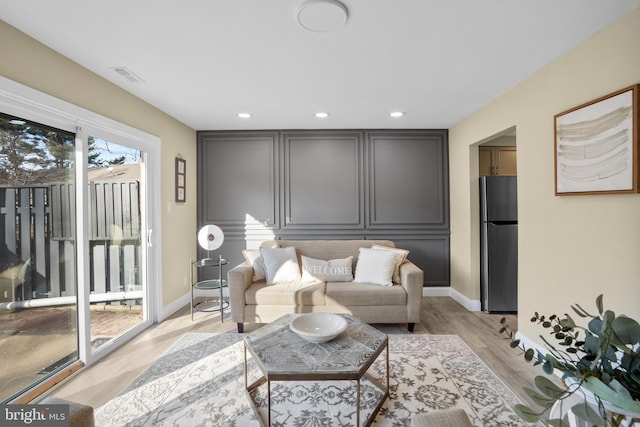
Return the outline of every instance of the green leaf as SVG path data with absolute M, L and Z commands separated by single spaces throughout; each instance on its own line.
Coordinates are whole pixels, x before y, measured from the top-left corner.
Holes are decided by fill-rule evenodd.
M 554 399 L 558 399 L 567 393 L 567 390 L 559 387 L 545 376 L 537 376 L 535 379 L 535 383 L 538 389 L 547 396 L 548 396 Z
M 612 325 L 613 330 L 616 335 L 623 345 L 628 345 L 626 344 L 634 345 L 640 342 L 640 325 L 635 320 L 625 316 L 619 316 L 613 320 Z
M 596 305 L 600 315 L 602 315 L 603 311 L 603 294 L 600 294 L 596 299 Z
M 572 412 L 582 420 L 587 421 L 590 425 L 599 426 L 605 426 L 606 424 L 605 420 L 595 411 L 593 409 L 590 405 L 584 402 L 571 407 Z
M 532 349 L 527 349 L 524 354 L 524 357 L 527 362 L 530 362 L 533 358 L 535 354 L 534 350 Z
M 572 329 L 576 327 L 576 324 L 574 320 L 567 314 L 565 314 L 565 319 L 562 320 L 561 324 L 566 327 L 568 327 L 571 329 Z
M 540 406 L 545 407 L 550 404 L 554 402 L 555 399 L 545 396 L 541 394 L 536 390 L 530 389 L 532 388 L 523 387 L 523 391 L 537 404 Z
M 570 306 L 577 315 L 583 318 L 588 317 L 592 317 L 594 316 L 590 316 L 589 313 L 584 310 L 580 305 L 576 304 L 574 307 L 574 305 L 570 305 Z
M 549 425 L 553 427 L 570 427 L 570 424 L 569 424 L 565 421 L 561 419 L 549 419 L 548 422 Z
M 515 340 L 510 343 L 510 347 L 513 348 L 515 348 L 519 346 L 520 342 L 520 341 L 521 340 L 517 339 Z
M 603 313 L 602 318 L 606 325 L 610 325 L 616 317 L 614 312 L 610 310 L 607 310 Z
M 514 405 L 514 410 L 519 417 L 525 421 L 532 423 L 537 422 L 540 418 L 540 414 L 531 409 L 526 406 L 521 404 Z
M 619 408 L 640 413 L 640 401 L 636 401 L 624 396 L 606 385 L 606 384 L 594 377 L 588 377 L 582 386 L 604 401 L 606 401 Z
M 598 318 L 593 318 L 588 324 L 588 330 L 594 334 L 595 335 L 600 336 L 602 332 L 603 328 L 603 323 L 602 319 Z
M 628 389 L 623 386 L 618 380 L 614 379 L 609 382 L 608 385 L 611 388 L 622 396 L 626 397 L 624 398 L 632 399 L 632 397 Z

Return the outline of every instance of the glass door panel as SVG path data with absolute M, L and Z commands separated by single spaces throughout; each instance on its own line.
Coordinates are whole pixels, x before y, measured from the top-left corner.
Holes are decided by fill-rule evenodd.
M 116 143 L 89 136 L 88 140 L 89 222 L 90 296 L 90 336 L 92 353 L 146 320 L 146 293 L 145 278 L 146 261 L 143 227 L 144 221 L 142 216 L 145 212 L 143 190 L 144 183 L 142 153 L 138 150 Z
M 78 359 L 76 262 L 74 134 L 17 117 L 0 114 L 0 385 L 0 401 L 7 401 L 13 396 L 40 383 Z

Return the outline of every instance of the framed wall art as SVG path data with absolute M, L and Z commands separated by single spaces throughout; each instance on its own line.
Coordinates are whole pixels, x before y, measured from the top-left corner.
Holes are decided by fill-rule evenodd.
M 175 196 L 176 202 L 186 202 L 186 161 L 180 157 L 175 158 Z
M 634 85 L 558 114 L 554 116 L 555 120 L 555 175 L 556 195 L 606 194 L 621 193 L 637 193 L 639 189 L 638 182 L 638 99 L 640 85 Z

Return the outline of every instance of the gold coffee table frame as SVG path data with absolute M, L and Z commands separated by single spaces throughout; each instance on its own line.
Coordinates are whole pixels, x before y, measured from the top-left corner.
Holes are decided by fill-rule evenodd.
M 356 382 L 356 425 L 370 426 L 389 394 L 389 355 L 388 338 L 385 334 L 349 315 L 343 315 L 349 324 L 345 332 L 333 340 L 326 343 L 311 343 L 301 338 L 289 329 L 289 324 L 298 314 L 288 314 L 246 336 L 244 340 L 244 378 L 247 397 L 261 424 L 266 425 L 251 394 L 258 388 L 266 383 L 267 387 L 267 426 L 271 426 L 271 381 L 330 381 L 335 380 Z M 361 381 L 365 377 L 381 394 L 379 401 L 370 416 L 361 425 Z M 386 385 L 367 372 L 384 350 L 385 354 Z M 295 351 L 304 351 L 305 346 L 323 346 L 324 354 L 321 361 L 309 356 L 303 361 L 295 357 Z M 261 372 L 262 376 L 249 385 L 247 353 L 250 353 Z M 332 366 L 326 359 L 340 360 L 344 356 L 358 361 L 350 364 L 338 363 Z M 332 357 L 327 358 L 327 351 Z M 354 354 L 361 356 L 353 358 Z

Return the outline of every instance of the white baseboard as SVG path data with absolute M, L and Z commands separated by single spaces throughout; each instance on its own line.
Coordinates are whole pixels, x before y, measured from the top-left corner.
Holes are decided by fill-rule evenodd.
M 450 287 L 423 287 L 423 296 L 451 296 Z
M 544 354 L 549 352 L 545 347 L 540 345 L 536 342 L 532 340 L 525 335 L 518 331 L 515 336 L 515 339 L 520 339 L 520 347 L 527 349 L 531 348 Z
M 453 288 L 449 287 L 423 287 L 423 296 L 448 296 L 452 298 L 461 305 L 465 308 L 470 311 L 481 311 L 481 304 L 480 300 L 472 300 Z
M 185 306 L 191 303 L 191 297 L 190 292 L 188 292 L 162 309 L 158 323 L 160 323 L 166 319 Z M 200 295 L 211 295 L 211 290 L 200 291 L 196 290 L 194 293 L 194 297 L 198 297 Z M 223 298 L 229 298 L 228 288 L 223 288 Z M 213 292 L 219 292 L 217 289 Z
M 188 292 L 172 302 L 168 305 L 163 307 L 159 315 L 158 323 L 162 322 L 179 310 L 186 305 L 190 304 L 191 299 L 190 292 Z

